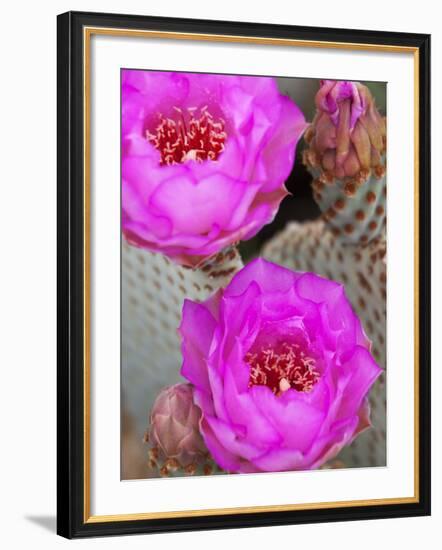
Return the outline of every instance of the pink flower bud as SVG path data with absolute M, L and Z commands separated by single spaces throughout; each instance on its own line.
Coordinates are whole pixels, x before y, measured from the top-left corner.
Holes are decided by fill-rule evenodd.
M 383 156 L 385 155 L 386 133 L 385 119 L 381 116 L 375 105 L 374 99 L 368 88 L 359 82 L 323 80 L 316 96 L 317 113 L 310 128 L 306 134 L 306 140 L 310 144 L 305 156 L 307 164 L 318 169 L 332 177 L 342 178 L 347 177 L 366 180 L 372 171 L 377 175 L 383 170 Z
M 177 384 L 166 388 L 160 392 L 154 403 L 151 413 L 150 419 L 149 444 L 160 453 L 169 464 L 175 463 L 177 468 L 200 463 L 206 459 L 208 452 L 199 431 L 199 423 L 202 411 L 193 403 L 193 387 L 189 384 Z

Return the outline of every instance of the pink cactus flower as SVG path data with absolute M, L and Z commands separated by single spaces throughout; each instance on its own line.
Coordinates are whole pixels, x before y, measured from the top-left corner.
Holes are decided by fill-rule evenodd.
M 323 80 L 316 96 L 317 113 L 314 120 L 305 137 L 310 146 L 310 150 L 306 153 L 307 164 L 320 167 L 322 171 L 339 178 L 350 177 L 359 177 L 365 181 L 373 168 L 375 174 L 379 177 L 385 173 L 384 163 L 381 157 L 385 154 L 386 136 L 385 120 L 377 110 L 373 96 L 367 87 L 359 82 Z
M 279 93 L 275 79 L 266 77 L 250 77 L 124 70 L 122 74 L 122 226 L 125 237 L 131 244 L 165 254 L 179 263 L 193 267 L 232 243 L 250 238 L 273 219 L 280 203 L 287 193 L 284 183 L 293 166 L 296 145 L 306 126 L 304 117 L 293 101 Z
M 186 300 L 180 329 L 183 355 L 182 375 L 194 385 L 194 400 L 201 410 L 200 430 L 206 445 L 216 463 L 225 470 L 238 473 L 316 469 L 332 458 L 370 424 L 367 394 L 381 372 L 370 353 L 370 345 L 341 285 L 312 273 L 297 273 L 258 258 L 250 263 L 233 277 L 228 286 L 201 304 Z
M 208 452 L 199 431 L 199 424 L 201 413 L 199 409 L 193 402 L 193 387 L 188 384 L 178 384 L 164 388 L 157 397 L 152 408 L 150 417 L 149 440 L 150 445 L 158 450 L 168 462 L 174 461 L 177 467 L 184 467 L 202 462 L 206 459 Z

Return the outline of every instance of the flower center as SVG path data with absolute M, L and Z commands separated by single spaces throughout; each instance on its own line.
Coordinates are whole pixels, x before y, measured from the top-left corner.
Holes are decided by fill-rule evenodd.
M 320 378 L 320 374 L 315 367 L 315 360 L 307 354 L 304 347 L 296 343 L 281 342 L 274 346 L 261 347 L 257 352 L 253 351 L 246 354 L 245 359 L 251 368 L 250 372 L 249 387 L 256 385 L 266 385 L 278 396 L 290 389 L 294 389 L 300 392 L 309 392 Z
M 183 110 L 178 107 L 173 107 L 176 114 L 175 118 L 166 118 L 162 114 L 158 115 L 159 123 L 153 132 L 146 130 L 146 138 L 161 154 L 160 165 L 170 165 L 182 163 L 188 160 L 194 160 L 200 162 L 208 159 L 215 161 L 224 149 L 224 143 L 227 136 L 225 129 L 225 121 L 221 118 L 215 119 L 209 111 L 207 105 L 201 108 L 191 107 Z

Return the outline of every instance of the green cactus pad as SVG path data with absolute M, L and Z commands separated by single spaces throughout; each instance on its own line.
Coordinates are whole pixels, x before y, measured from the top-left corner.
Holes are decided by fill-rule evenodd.
M 318 169 L 310 169 L 314 179 L 312 185 L 315 199 L 323 214 L 323 218 L 329 225 L 334 235 L 339 237 L 343 242 L 354 244 L 366 244 L 380 236 L 385 229 L 386 221 L 386 176 L 381 169 L 377 174 L 372 172 L 365 181 L 333 179 L 329 181 L 324 173 L 320 173 Z

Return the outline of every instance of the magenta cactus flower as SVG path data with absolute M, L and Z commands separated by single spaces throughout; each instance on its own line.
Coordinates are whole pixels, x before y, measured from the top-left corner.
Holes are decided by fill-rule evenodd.
M 304 116 L 292 100 L 280 94 L 275 79 L 266 77 L 250 77 L 124 70 L 122 74 L 122 226 L 125 237 L 131 244 L 165 254 L 182 265 L 194 266 L 229 245 L 253 236 L 274 217 L 280 203 L 287 193 L 284 183 L 293 166 L 296 145 L 306 126 Z
M 152 408 L 150 418 L 150 426 L 148 434 L 149 443 L 161 456 L 167 464 L 171 464 L 176 468 L 192 466 L 205 461 L 208 452 L 199 431 L 199 424 L 201 413 L 199 409 L 193 402 L 193 387 L 188 384 L 178 384 L 164 388 L 157 397 Z M 161 457 L 155 456 L 156 460 Z
M 372 170 L 379 177 L 384 174 L 385 170 L 382 158 L 385 152 L 386 136 L 385 120 L 377 110 L 372 94 L 367 87 L 359 82 L 323 80 L 316 96 L 317 114 L 305 137 L 311 147 L 307 154 L 307 163 L 318 167 L 331 176 L 339 178 L 350 177 L 357 177 L 365 181 Z
M 228 286 L 201 304 L 185 300 L 181 326 L 183 361 L 181 373 L 194 387 L 194 400 L 202 412 L 200 430 L 205 443 L 216 463 L 225 470 L 239 473 L 315 469 L 334 457 L 362 431 L 370 425 L 367 394 L 381 371 L 370 353 L 370 343 L 346 296 L 342 285 L 312 273 L 297 273 L 258 258 L 250 263 L 233 277 Z

